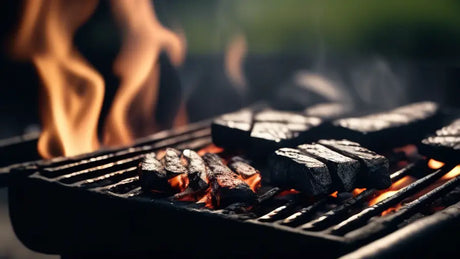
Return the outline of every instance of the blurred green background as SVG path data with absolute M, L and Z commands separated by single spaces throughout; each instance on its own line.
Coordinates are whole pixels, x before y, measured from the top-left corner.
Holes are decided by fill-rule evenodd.
M 323 47 L 333 52 L 380 53 L 391 56 L 427 59 L 452 59 L 460 57 L 460 1 L 432 1 L 426 0 L 412 1 L 390 0 L 380 1 L 358 0 L 347 1 L 333 0 L 324 1 L 318 0 L 232 0 L 210 1 L 157 1 L 157 10 L 161 19 L 172 26 L 181 26 L 187 35 L 189 53 L 206 53 L 222 51 L 233 34 L 242 32 L 246 35 L 250 53 L 312 53 Z

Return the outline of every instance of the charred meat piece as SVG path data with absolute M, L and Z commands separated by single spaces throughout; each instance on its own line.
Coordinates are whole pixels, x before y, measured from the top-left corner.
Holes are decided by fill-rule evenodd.
M 388 188 L 391 184 L 389 169 L 389 162 L 387 158 L 361 146 L 358 143 L 346 140 L 319 140 L 318 143 L 331 149 L 341 154 L 357 160 L 361 165 L 361 170 L 357 182 L 357 187 L 373 188 L 382 189 Z
M 253 111 L 250 109 L 243 109 L 243 110 L 228 114 L 223 115 L 213 121 L 211 127 L 213 143 L 218 146 L 228 148 L 243 148 L 247 146 L 249 137 L 253 122 Z
M 225 207 L 233 203 L 240 202 L 249 204 L 254 203 L 256 199 L 256 195 L 250 188 L 248 184 L 241 179 L 224 164 L 219 156 L 215 154 L 208 153 L 203 156 L 203 159 L 208 167 L 208 178 L 210 183 L 212 200 L 214 206 L 219 207 Z
M 259 113 L 255 116 L 255 121 L 250 135 L 251 155 L 264 156 L 280 147 L 293 146 L 306 141 L 314 139 L 319 131 L 319 125 L 322 123 L 321 119 L 314 117 L 307 117 L 303 115 L 291 112 L 287 112 L 268 110 L 266 110 Z
M 385 112 L 359 117 L 339 119 L 333 122 L 334 128 L 331 132 L 331 137 L 338 138 L 343 138 L 358 142 L 364 146 L 371 148 L 377 149 L 394 147 L 417 142 L 428 132 L 436 128 L 439 122 L 439 110 L 438 105 L 432 102 L 422 102 L 412 104 Z
M 460 119 L 457 119 L 450 124 L 436 131 L 436 135 L 423 139 L 418 146 L 420 153 L 432 158 L 445 162 L 460 162 Z
M 147 153 L 144 157 L 138 166 L 138 172 L 140 183 L 142 188 L 147 191 L 154 190 L 162 192 L 168 192 L 172 190 L 168 182 L 168 180 L 170 177 L 166 171 L 163 164 L 157 159 L 155 153 Z
M 237 156 L 238 157 L 233 157 L 228 163 L 228 167 L 234 172 L 238 174 L 244 179 L 246 179 L 254 175 L 259 173 L 259 171 L 250 165 L 249 162 L 242 158 Z
M 330 149 L 318 144 L 304 144 L 297 147 L 302 151 L 326 164 L 328 168 L 332 178 L 334 186 L 340 191 L 349 191 L 356 187 L 357 176 L 360 168 L 360 164 L 357 160 L 347 157 Z
M 187 172 L 187 168 L 185 166 L 185 161 L 181 159 L 181 153 L 180 151 L 173 148 L 167 148 L 165 152 L 164 156 L 161 161 L 164 165 L 164 168 L 169 175 L 174 176 L 185 173 Z
M 194 151 L 189 149 L 185 149 L 182 154 L 185 159 L 188 163 L 188 173 L 189 183 L 188 188 L 192 191 L 197 191 L 206 189 L 208 186 L 208 182 L 206 174 L 207 174 L 207 169 L 204 160 Z
M 332 189 L 332 180 L 327 167 L 325 164 L 307 155 L 298 149 L 288 148 L 282 148 L 275 151 L 269 162 L 270 163 L 271 177 L 271 182 L 282 187 L 294 188 L 298 190 L 303 191 L 308 194 L 316 196 L 329 193 Z

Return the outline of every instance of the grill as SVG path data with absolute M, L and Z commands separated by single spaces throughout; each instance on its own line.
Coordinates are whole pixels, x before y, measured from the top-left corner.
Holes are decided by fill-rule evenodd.
M 460 207 L 458 203 L 460 197 L 460 175 L 442 182 L 442 178 L 456 166 L 457 161 L 453 161 L 436 170 L 428 168 L 428 160 L 423 158 L 409 159 L 393 156 L 391 180 L 394 184 L 409 176 L 416 179 L 387 198 L 369 206 L 369 200 L 380 194 L 378 190 L 368 189 L 356 194 L 346 193 L 314 199 L 308 198 L 299 193 L 274 187 L 264 182 L 259 194 L 258 203 L 251 207 L 236 203 L 220 210 L 211 210 L 197 203 L 177 201 L 165 195 L 142 192 L 136 172 L 136 166 L 143 154 L 168 147 L 200 149 L 211 144 L 210 123 L 206 121 L 176 130 L 162 132 L 137 142 L 132 148 L 105 150 L 81 156 L 26 163 L 13 167 L 10 174 L 9 193 L 10 214 L 15 232 L 21 241 L 30 248 L 39 252 L 59 254 L 98 254 L 102 253 L 137 254 L 142 253 L 194 255 L 288 255 L 307 254 L 336 257 L 358 249 L 355 255 L 364 256 L 370 251 L 365 244 L 381 242 L 377 255 L 407 252 L 419 246 L 420 236 L 429 237 L 426 248 L 439 253 L 455 253 L 455 246 L 449 246 L 453 241 L 446 240 L 446 233 L 453 233 L 459 227 Z M 400 208 L 392 214 L 380 215 L 399 204 Z M 395 242 L 395 235 L 404 245 L 387 245 Z M 261 168 L 263 179 L 265 170 Z M 417 194 L 415 199 L 407 200 Z

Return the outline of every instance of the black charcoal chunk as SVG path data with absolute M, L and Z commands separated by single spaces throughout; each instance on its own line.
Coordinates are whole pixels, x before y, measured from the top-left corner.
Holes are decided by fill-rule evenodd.
M 340 191 L 350 191 L 356 187 L 357 177 L 360 169 L 360 165 L 358 161 L 354 159 L 345 156 L 321 145 L 317 144 L 305 144 L 298 146 L 298 149 L 317 159 L 326 164 L 332 177 L 334 186 Z
M 377 149 L 394 147 L 417 142 L 428 132 L 438 126 L 439 122 L 439 109 L 437 104 L 432 102 L 419 102 L 384 112 L 358 117 L 347 118 L 335 120 L 333 124 L 335 127 L 331 133 L 333 138 L 344 138 L 358 142 L 364 146 Z
M 436 131 L 436 136 L 455 136 L 460 137 L 460 119 L 456 119 L 458 120 L 454 120 L 453 122 L 446 126 Z
M 242 158 L 237 156 L 238 157 L 233 157 L 228 163 L 228 167 L 234 172 L 238 174 L 244 179 L 250 178 L 252 176 L 259 173 L 259 171 L 250 165 L 249 162 Z
M 418 147 L 419 152 L 427 157 L 435 159 L 440 161 L 447 162 L 460 163 L 460 136 L 432 136 L 422 140 Z
M 307 155 L 298 149 L 288 148 L 282 148 L 275 151 L 269 162 L 269 166 L 271 174 L 271 182 L 274 184 L 282 187 L 293 188 L 315 196 L 329 193 L 332 189 L 332 180 L 327 167 L 325 164 Z
M 268 110 L 266 110 L 259 113 L 255 116 L 255 121 L 250 135 L 251 139 L 251 155 L 260 156 L 264 156 L 281 147 L 292 146 L 296 145 L 315 138 L 322 120 L 316 117 L 309 117 L 299 114 L 291 112 L 287 112 Z
M 165 152 L 165 154 L 162 160 L 165 169 L 168 174 L 174 176 L 188 172 L 187 171 L 187 169 L 183 163 L 181 159 L 181 153 L 180 151 L 173 148 L 167 148 Z
M 188 170 L 189 185 L 187 186 L 193 191 L 205 190 L 208 186 L 207 173 L 207 168 L 203 159 L 194 151 L 189 149 L 185 149 L 182 154 L 185 159 L 187 160 L 188 164 L 187 170 Z
M 318 143 L 346 156 L 355 159 L 361 163 L 361 170 L 357 182 L 357 187 L 384 189 L 390 187 L 391 183 L 389 168 L 389 162 L 387 158 L 361 146 L 358 143 L 346 140 L 320 140 Z
M 208 167 L 208 178 L 210 182 L 212 201 L 213 205 L 217 207 L 225 207 L 233 203 L 240 202 L 250 204 L 255 202 L 257 197 L 255 193 L 250 188 L 248 184 L 242 180 L 224 164 L 218 155 L 208 153 L 203 156 L 203 159 Z
M 420 153 L 430 158 L 436 159 L 445 162 L 452 162 L 456 163 L 460 162 L 460 119 L 456 119 L 448 125 L 436 131 L 435 135 L 426 138 L 421 141 L 418 146 L 418 149 Z
M 249 137 L 253 122 L 253 111 L 250 109 L 244 109 L 237 112 L 223 115 L 218 118 L 214 120 L 211 126 L 212 138 L 214 144 L 221 147 L 228 148 L 245 148 L 248 144 Z
M 304 110 L 304 114 L 308 116 L 311 116 L 320 118 L 326 120 L 336 119 L 344 116 L 351 113 L 353 109 L 351 105 L 340 103 L 322 103 L 309 107 Z
M 170 185 L 168 184 L 168 180 L 170 177 L 166 171 L 163 164 L 157 159 L 155 153 L 146 154 L 138 166 L 138 173 L 141 187 L 145 190 L 153 190 L 162 192 L 166 191 L 170 191 L 171 189 Z

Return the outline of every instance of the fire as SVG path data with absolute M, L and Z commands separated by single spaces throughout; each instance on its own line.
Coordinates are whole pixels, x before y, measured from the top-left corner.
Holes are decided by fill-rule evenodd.
M 120 77 L 120 85 L 107 118 L 104 131 L 104 145 L 113 146 L 130 144 L 136 136 L 130 125 L 130 118 L 134 117 L 145 129 L 144 135 L 158 130 L 158 126 L 154 119 L 155 105 L 157 103 L 159 82 L 159 68 L 158 59 L 162 50 L 166 51 L 172 63 L 177 66 L 182 63 L 185 55 L 185 44 L 184 37 L 175 33 L 163 27 L 155 15 L 151 0 L 112 0 L 111 4 L 114 14 L 124 33 L 124 40 L 122 48 L 114 64 L 114 73 Z M 185 112 L 180 110 L 182 119 Z M 180 107 L 184 110 L 184 104 Z
M 280 197 L 281 197 L 289 195 L 296 194 L 300 193 L 301 192 L 295 189 L 287 189 L 289 190 L 284 190 L 279 193 L 275 196 Z
M 225 150 L 222 148 L 218 147 L 213 144 L 211 144 L 201 149 L 197 152 L 200 156 L 202 156 L 207 153 L 214 153 L 216 154 L 221 153 Z
M 416 180 L 413 177 L 409 176 L 405 176 L 391 185 L 389 188 L 383 191 L 379 192 L 379 193 L 376 197 L 369 201 L 369 205 L 371 206 L 376 204 L 381 201 L 393 195 L 399 190 L 405 187 Z
M 448 180 L 457 176 L 460 175 L 460 165 L 457 165 L 455 168 L 450 171 L 445 175 L 440 179 L 442 180 Z
M 352 191 L 352 195 L 355 197 L 367 189 L 365 188 L 356 188 Z
M 428 162 L 428 167 L 432 169 L 438 169 L 442 167 L 443 165 L 444 167 L 444 163 L 433 159 L 430 159 Z
M 442 177 L 427 187 L 420 191 L 410 197 L 406 198 L 403 202 L 397 204 L 397 205 L 386 210 L 380 214 L 383 216 L 400 209 L 404 203 L 410 202 L 416 199 L 429 192 L 453 178 L 460 175 L 460 165 L 458 165 Z M 399 190 L 414 181 L 413 177 L 406 176 L 393 184 L 389 189 L 380 194 L 369 202 L 371 206 L 391 196 Z M 428 166 L 433 169 L 438 169 L 444 165 L 444 163 L 431 159 L 428 161 Z
M 339 191 L 336 191 L 331 194 L 329 195 L 332 197 L 337 198 L 338 192 Z
M 225 71 L 229 79 L 240 93 L 244 91 L 247 85 L 247 82 L 243 72 L 243 62 L 245 57 L 247 53 L 247 42 L 245 36 L 242 34 L 237 34 L 231 41 L 227 49 L 225 57 Z
M 17 57 L 31 60 L 41 78 L 43 85 L 41 92 L 41 104 L 42 132 L 38 144 L 38 150 L 42 157 L 47 158 L 63 155 L 68 156 L 95 150 L 99 148 L 99 143 L 97 133 L 98 120 L 103 101 L 104 91 L 104 82 L 102 77 L 81 55 L 73 46 L 72 41 L 76 30 L 91 16 L 97 5 L 97 1 L 26 0 L 24 14 L 14 42 L 13 51 Z
M 261 186 L 261 182 L 262 178 L 260 174 L 258 173 L 255 174 L 251 176 L 246 179 L 240 178 L 247 183 L 254 192 L 258 192 L 257 191 Z
M 13 42 L 12 52 L 15 57 L 32 61 L 42 81 L 41 96 L 41 108 L 42 132 L 38 144 L 38 150 L 42 157 L 49 158 L 63 155 L 70 156 L 97 150 L 101 146 L 97 131 L 105 89 L 103 77 L 89 64 L 73 45 L 73 40 L 75 33 L 93 13 L 98 4 L 98 0 L 79 1 L 75 0 L 25 0 L 25 6 L 21 21 Z M 150 0 L 111 0 L 111 5 L 113 13 L 124 32 L 124 39 L 121 51 L 114 65 L 114 71 L 120 78 L 120 85 L 108 114 L 103 133 L 103 144 L 109 146 L 130 144 L 135 137 L 151 133 L 160 128 L 153 116 L 158 97 L 159 73 L 158 57 L 163 49 L 168 55 L 173 65 L 177 66 L 182 63 L 185 55 L 185 42 L 183 34 L 177 34 L 163 27 L 156 17 Z M 187 122 L 185 106 L 183 102 L 173 125 L 180 125 Z M 142 125 L 143 132 L 135 132 L 130 126 L 128 118 L 134 119 Z
M 181 192 L 185 191 L 189 184 L 189 180 L 187 174 L 181 174 L 179 175 L 174 177 L 168 180 L 169 185 L 170 184 L 172 188 L 178 192 Z

